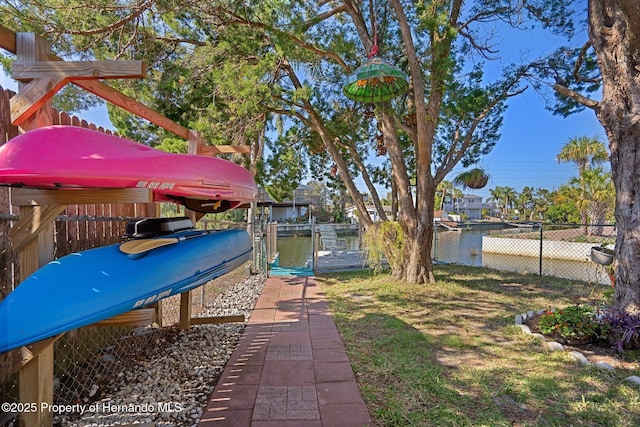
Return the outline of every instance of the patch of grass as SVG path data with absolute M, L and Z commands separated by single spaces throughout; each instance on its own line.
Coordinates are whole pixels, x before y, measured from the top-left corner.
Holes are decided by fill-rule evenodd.
M 600 299 L 607 288 L 568 280 L 450 265 L 436 267 L 437 284 L 415 286 L 394 280 L 390 275 L 355 272 L 319 276 L 318 280 L 325 291 L 363 395 L 375 424 L 381 426 L 529 426 L 546 425 L 629 426 L 640 425 L 640 388 L 622 380 L 630 373 L 610 372 L 576 363 L 566 352 L 550 352 L 542 342 L 521 333 L 514 323 L 515 314 L 537 309 L 583 303 Z M 639 357 L 636 352 L 625 357 Z

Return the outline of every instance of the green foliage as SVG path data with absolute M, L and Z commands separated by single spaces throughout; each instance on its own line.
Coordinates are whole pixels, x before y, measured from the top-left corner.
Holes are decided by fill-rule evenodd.
M 379 271 L 383 269 L 385 265 L 385 260 L 389 261 L 390 265 L 401 262 L 405 255 L 405 234 L 400 223 L 395 221 L 383 221 L 375 223 L 366 229 L 363 239 L 364 246 L 367 248 L 367 255 L 369 264 L 374 270 Z
M 558 49 L 548 57 L 536 63 L 535 68 L 538 75 L 544 79 L 553 79 L 556 83 L 571 89 L 586 96 L 597 94 L 601 87 L 600 72 L 593 47 L 589 45 L 585 52 L 582 47 L 572 47 L 564 46 Z M 572 99 L 554 90 L 554 99 L 547 108 L 555 114 L 566 117 L 584 110 L 585 106 Z M 545 90 L 539 82 L 533 82 L 535 88 Z M 577 63 L 581 67 L 576 67 Z
M 557 336 L 567 339 L 579 339 L 593 337 L 598 329 L 597 321 L 594 316 L 594 311 L 592 307 L 581 305 L 576 305 L 554 311 L 546 311 L 540 316 L 539 325 L 540 330 L 544 335 Z
M 179 153 L 186 154 L 188 151 L 188 145 L 186 141 L 182 139 L 172 137 L 168 137 L 163 139 L 161 143 L 156 146 L 155 148 L 160 150 L 172 153 Z
M 259 164 L 260 176 L 263 178 L 258 180 L 273 199 L 279 201 L 291 198 L 293 190 L 298 187 L 304 175 L 304 152 L 300 151 L 300 147 L 293 144 L 285 143 L 288 137 L 293 137 L 292 133 L 287 134 L 289 135 L 278 138 L 279 143 L 270 145 L 275 152 L 266 161 Z

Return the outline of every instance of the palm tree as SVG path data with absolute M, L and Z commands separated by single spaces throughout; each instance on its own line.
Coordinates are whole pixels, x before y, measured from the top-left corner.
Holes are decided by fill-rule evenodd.
M 580 200 L 580 190 L 576 187 L 566 184 L 562 184 L 557 190 L 552 193 L 553 203 L 552 210 L 556 212 L 554 216 L 555 222 L 576 222 L 579 218 L 579 214 L 578 210 L 580 203 L 576 203 L 576 200 Z
M 504 190 L 503 196 L 505 201 L 504 205 L 506 210 L 505 215 L 506 218 L 510 217 L 509 216 L 509 210 L 510 206 L 512 209 L 513 205 L 513 204 L 516 199 L 518 193 L 517 192 L 514 188 L 510 187 L 505 187 Z
M 557 156 L 557 162 L 573 162 L 578 166 L 579 176 L 587 168 L 601 164 L 608 160 L 609 155 L 603 142 L 597 137 L 573 137 L 562 147 L 561 151 Z
M 597 137 L 572 137 L 563 147 L 557 157 L 557 162 L 573 162 L 578 166 L 579 179 L 582 180 L 585 171 L 591 167 L 599 165 L 608 160 L 609 155 L 603 142 Z M 587 204 L 588 206 L 586 193 L 582 190 L 578 204 L 582 206 L 579 207 L 580 213 L 580 219 L 583 225 L 583 230 L 584 234 L 588 234 L 587 225 L 587 221 L 588 215 L 586 209 Z M 584 191 L 584 185 L 580 186 Z
M 515 189 L 511 187 L 506 187 L 498 186 L 493 189 L 489 190 L 491 196 L 490 200 L 494 201 L 501 209 L 504 216 L 508 218 L 509 208 L 513 202 L 516 197 L 517 193 Z
M 447 193 L 452 194 L 454 186 L 452 182 L 445 180 L 444 180 L 439 183 L 437 187 L 437 191 L 441 193 L 440 207 L 439 208 L 440 210 L 444 210 L 444 204 L 446 199 Z
M 489 188 L 489 190 L 491 197 L 487 200 L 492 202 L 494 206 L 494 212 L 495 210 L 502 211 L 503 209 L 502 204 L 504 199 L 503 196 L 503 191 L 504 187 L 498 186 L 490 190 Z
M 531 207 L 530 219 L 534 218 L 533 217 L 534 193 L 534 189 L 531 187 L 525 186 L 517 197 L 518 205 L 522 211 L 522 215 L 521 219 L 527 219 L 526 214 L 527 208 Z
M 591 226 L 588 231 L 590 235 L 602 235 L 604 222 L 607 214 L 615 203 L 615 192 L 611 177 L 611 173 L 605 173 L 601 167 L 588 169 L 583 172 L 581 180 L 574 178 L 571 183 L 578 186 L 582 194 L 586 196 L 581 205 L 588 214 L 589 220 Z
M 534 193 L 533 200 L 534 205 L 533 207 L 532 218 L 537 213 L 539 219 L 544 219 L 544 216 L 549 207 L 551 200 L 551 193 L 549 190 L 542 188 L 537 188 Z

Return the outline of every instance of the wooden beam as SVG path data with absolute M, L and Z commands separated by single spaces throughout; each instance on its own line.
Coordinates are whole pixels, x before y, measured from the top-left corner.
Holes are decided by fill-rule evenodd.
M 11 201 L 14 206 L 20 206 L 84 204 L 105 203 L 103 204 L 116 203 L 149 203 L 153 201 L 153 194 L 152 190 L 145 188 L 133 188 L 111 189 L 98 188 L 94 189 L 44 189 L 22 188 L 12 188 L 11 195 Z
M 200 317 L 191 318 L 191 324 L 195 325 L 200 324 L 216 324 L 238 322 L 245 322 L 245 315 L 227 315 L 225 316 Z
M 186 140 L 189 140 L 189 129 L 174 122 L 156 111 L 133 99 L 126 96 L 98 80 L 78 80 L 73 83 L 113 104 L 141 117 L 162 128 Z M 12 53 L 16 54 L 16 33 L 9 29 L 0 25 L 0 47 Z M 63 61 L 62 59 L 52 54 L 48 54 L 48 60 L 53 61 Z
M 31 84 L 18 83 L 19 93 L 11 98 L 9 103 L 14 105 L 9 109 L 12 113 L 12 108 L 21 113 L 17 115 L 11 114 L 12 122 L 19 125 L 23 131 L 50 125 L 54 123 L 54 116 L 53 109 L 50 99 L 62 84 L 53 78 Z M 22 62 L 31 63 L 48 59 L 50 52 L 49 42 L 33 33 L 21 33 L 16 34 L 16 62 Z M 41 96 L 35 100 L 36 106 L 32 105 L 34 96 Z
M 42 78 L 33 80 L 20 89 L 20 91 L 10 99 L 10 108 L 12 124 L 19 126 L 37 112 L 61 89 L 66 85 L 67 81 L 63 79 L 53 78 Z
M 18 371 L 34 358 L 38 356 L 41 352 L 61 338 L 64 334 L 60 334 L 56 336 L 13 350 L 11 354 L 12 359 L 11 362 L 10 373 L 14 374 Z
M 9 29 L 1 25 L 0 26 L 0 47 L 8 51 L 13 54 L 16 54 L 16 33 Z
M 9 234 L 13 242 L 14 250 L 19 252 L 20 268 L 20 282 L 24 281 L 26 277 L 53 259 L 54 240 L 53 231 L 53 218 L 63 211 L 64 206 L 53 205 L 49 206 L 20 206 L 20 219 Z M 54 339 L 43 344 L 40 351 L 19 370 L 19 397 L 21 403 L 53 404 L 54 352 Z M 50 53 L 48 41 L 32 33 L 17 33 L 16 38 L 16 62 L 34 62 L 46 59 Z M 24 120 L 23 130 L 53 124 L 53 110 L 50 103 L 45 101 L 40 104 L 40 108 Z M 49 411 L 21 412 L 21 425 L 32 426 L 48 426 L 53 424 L 53 413 Z M 24 84 L 19 83 L 19 93 L 27 90 Z
M 241 145 L 237 146 L 231 145 L 217 145 L 213 146 L 209 145 L 202 145 L 198 147 L 197 155 L 201 155 L 210 156 L 214 156 L 221 153 L 226 154 L 231 154 L 235 153 L 242 154 L 246 154 L 250 153 L 251 146 L 245 145 Z
M 188 154 L 194 154 L 214 157 L 221 153 L 229 154 L 234 153 L 246 154 L 250 153 L 250 146 L 247 145 L 243 146 L 221 145 L 205 145 L 203 139 L 198 131 L 191 130 L 189 131 L 188 146 Z
M 153 324 L 155 321 L 155 315 L 156 311 L 155 308 L 141 308 L 115 316 L 98 322 L 92 325 L 95 326 L 145 326 Z
M 66 206 L 62 205 L 52 205 L 50 206 L 35 206 L 28 208 L 24 207 L 20 209 L 20 220 L 16 222 L 10 231 L 9 234 L 13 244 L 14 251 L 19 252 L 35 239 L 42 230 L 50 226 L 58 215 L 63 212 Z M 22 263 L 28 263 L 32 257 L 34 262 L 39 263 L 37 253 L 36 256 L 21 257 L 21 272 L 28 269 L 22 269 Z M 34 269 L 27 274 L 36 270 Z M 36 269 L 41 266 L 40 264 Z
M 154 110 L 112 88 L 99 80 L 72 80 L 72 83 L 98 96 L 106 101 L 138 116 L 186 140 L 190 139 L 190 130 L 171 120 Z M 247 154 L 251 152 L 249 146 L 214 146 L 200 145 L 197 154 L 212 156 L 222 153 L 228 154 L 233 153 Z M 0 25 L 0 47 L 12 53 L 16 53 L 16 34 L 12 31 L 5 27 Z M 49 54 L 49 61 L 63 61 L 62 59 L 52 54 Z
M 106 61 L 42 61 L 31 63 L 22 63 L 14 62 L 12 66 L 12 77 L 18 81 L 43 78 L 54 78 L 74 80 L 87 79 L 91 80 L 100 79 L 141 78 L 145 76 L 144 62 L 137 60 L 108 60 Z
M 93 80 L 101 78 L 138 78 L 144 76 L 144 63 L 140 61 L 91 61 L 75 62 L 53 61 L 38 61 L 34 62 L 15 62 L 12 67 L 12 76 L 19 81 L 31 81 L 9 100 L 12 120 L 13 125 L 19 125 L 35 113 L 62 88 L 69 82 L 84 79 Z
M 99 81 L 91 80 L 80 80 L 71 82 L 76 85 L 92 93 L 113 104 L 141 117 L 162 128 L 186 140 L 189 138 L 189 129 L 176 123 L 154 110 L 135 100 L 124 95 L 118 91 Z
M 19 392 L 20 402 L 27 404 L 36 403 L 39 407 L 42 403 L 53 404 L 54 352 L 54 348 L 53 343 L 49 343 L 36 357 L 32 359 L 24 366 L 19 370 Z M 30 426 L 38 426 L 43 427 L 53 425 L 53 412 L 49 411 L 25 411 L 20 414 L 21 418 L 21 425 Z

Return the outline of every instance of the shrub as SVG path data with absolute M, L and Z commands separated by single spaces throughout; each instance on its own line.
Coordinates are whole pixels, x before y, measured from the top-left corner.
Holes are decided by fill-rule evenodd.
M 586 306 L 577 305 L 554 311 L 549 310 L 543 313 L 540 317 L 538 326 L 542 334 L 554 337 L 559 337 L 568 341 L 583 340 L 588 341 L 596 337 L 599 326 L 595 318 L 593 308 Z
M 640 348 L 640 316 L 630 314 L 624 311 L 614 308 L 606 308 L 599 311 L 598 322 L 603 338 L 607 338 L 609 344 L 613 344 L 614 347 L 620 354 L 626 349 L 635 349 Z

